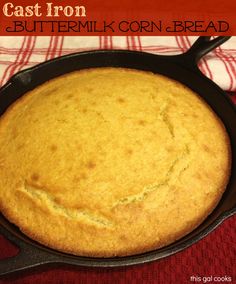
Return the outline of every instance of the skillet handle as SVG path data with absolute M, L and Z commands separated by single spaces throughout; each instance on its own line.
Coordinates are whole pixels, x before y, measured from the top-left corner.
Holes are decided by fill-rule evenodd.
M 15 256 L 7 258 L 0 260 L 0 276 L 2 276 L 10 274 L 10 273 L 22 271 L 26 269 L 35 267 L 46 264 L 53 263 L 57 263 L 57 257 L 45 251 L 45 252 L 36 248 L 32 246 L 28 243 L 16 237 L 12 234 L 6 229 L 2 226 L 0 226 L 0 233 L 19 248 L 19 253 Z
M 205 55 L 228 40 L 231 36 L 220 36 L 213 39 L 212 40 L 210 36 L 200 36 L 194 43 L 188 51 L 181 55 L 183 60 L 185 64 L 191 65 L 197 67 L 197 62 Z

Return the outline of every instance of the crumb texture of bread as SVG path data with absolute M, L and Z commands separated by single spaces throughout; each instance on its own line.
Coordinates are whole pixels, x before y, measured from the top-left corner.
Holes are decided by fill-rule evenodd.
M 0 119 L 0 208 L 4 215 L 27 235 L 45 245 L 64 252 L 84 256 L 106 257 L 131 255 L 148 251 L 165 246 L 184 236 L 198 226 L 214 209 L 226 188 L 230 173 L 231 156 L 229 139 L 223 124 L 208 105 L 195 93 L 181 84 L 163 76 L 149 72 L 122 68 L 95 68 L 73 72 L 49 81 L 29 92 L 13 104 Z

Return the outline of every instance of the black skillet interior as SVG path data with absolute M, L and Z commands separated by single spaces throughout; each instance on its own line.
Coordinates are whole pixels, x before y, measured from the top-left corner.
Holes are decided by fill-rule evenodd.
M 0 262 L 0 276 L 11 272 L 24 270 L 28 268 L 50 263 L 59 263 L 95 267 L 113 267 L 143 263 L 163 258 L 184 249 L 202 238 L 210 232 L 226 218 L 232 215 L 236 212 L 236 172 L 235 168 L 236 154 L 236 133 L 235 129 L 236 115 L 235 109 L 225 93 L 215 84 L 204 76 L 199 70 L 197 66 L 198 60 L 207 53 L 227 40 L 229 37 L 218 37 L 212 40 L 208 37 L 199 37 L 190 50 L 183 54 L 174 56 L 159 56 L 146 53 L 130 51 L 95 51 L 73 54 L 58 58 L 41 64 L 21 72 L 12 77 L 10 81 L 0 89 L 0 115 L 3 114 L 8 106 L 28 91 L 48 80 L 55 77 L 75 70 L 87 68 L 111 66 L 146 70 L 162 74 L 181 82 L 203 97 L 207 102 L 223 121 L 230 136 L 232 149 L 232 172 L 228 186 L 219 204 L 210 216 L 195 230 L 180 240 L 164 248 L 142 254 L 133 256 L 114 258 L 91 258 L 74 256 L 56 251 L 41 245 L 28 238 L 1 215 L 0 218 L 0 232 L 8 239 L 17 245 L 20 249 L 20 253 L 16 257 L 5 259 Z

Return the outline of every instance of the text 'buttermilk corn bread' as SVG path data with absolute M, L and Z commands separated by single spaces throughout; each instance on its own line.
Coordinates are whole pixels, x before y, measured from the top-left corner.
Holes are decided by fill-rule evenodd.
M 61 251 L 83 256 L 105 257 L 131 255 L 162 247 L 175 241 L 194 229 L 207 217 L 217 204 L 226 187 L 230 173 L 231 156 L 229 138 L 223 125 L 207 104 L 189 89 L 178 83 L 163 76 L 149 72 L 120 68 L 95 68 L 70 73 L 47 82 L 29 92 L 13 104 L 0 119 L 0 208 L 4 215 L 27 235 L 45 245 Z

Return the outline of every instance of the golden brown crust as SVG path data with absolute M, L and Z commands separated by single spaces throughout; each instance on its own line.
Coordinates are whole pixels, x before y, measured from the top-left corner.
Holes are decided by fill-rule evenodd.
M 136 254 L 165 246 L 184 236 L 198 226 L 214 210 L 226 187 L 230 173 L 231 154 L 229 138 L 222 123 L 206 103 L 189 89 L 178 83 L 163 76 L 141 71 L 118 68 L 99 68 L 74 72 L 47 82 L 27 94 L 12 105 L 0 119 L 0 208 L 4 215 L 30 237 L 52 248 L 77 255 L 108 257 Z

